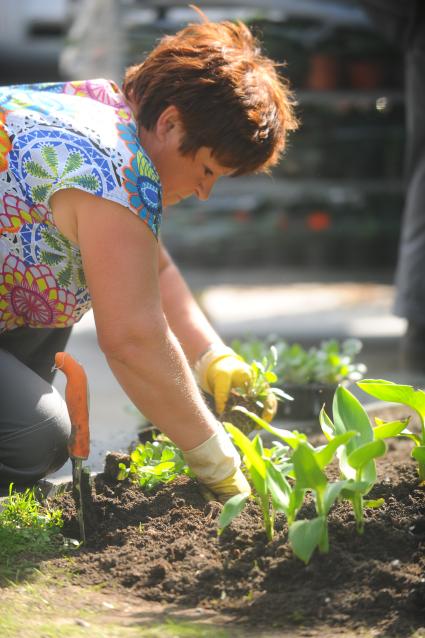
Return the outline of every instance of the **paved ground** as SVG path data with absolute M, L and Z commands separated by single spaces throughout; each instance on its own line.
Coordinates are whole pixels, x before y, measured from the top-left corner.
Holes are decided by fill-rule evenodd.
M 367 281 L 361 275 L 351 276 L 340 273 L 321 273 L 282 271 L 251 271 L 240 272 L 188 271 L 185 276 L 219 333 L 229 342 L 232 338 L 250 336 L 263 337 L 271 333 L 290 342 L 299 341 L 306 345 L 317 343 L 323 338 L 356 336 L 362 339 L 364 348 L 361 359 L 368 365 L 368 376 L 421 385 L 425 380 L 408 375 L 399 368 L 397 346 L 404 329 L 404 320 L 394 317 L 391 312 L 393 293 L 390 276 L 381 273 L 375 282 Z M 91 400 L 91 435 L 92 449 L 88 464 L 95 472 L 101 469 L 105 450 L 125 450 L 131 441 L 136 439 L 140 419 L 111 373 L 97 345 L 93 318 L 90 313 L 76 326 L 68 350 L 84 364 L 89 377 Z M 54 477 L 70 475 L 70 465 L 66 464 Z M 62 374 L 55 383 L 63 391 L 64 381 Z

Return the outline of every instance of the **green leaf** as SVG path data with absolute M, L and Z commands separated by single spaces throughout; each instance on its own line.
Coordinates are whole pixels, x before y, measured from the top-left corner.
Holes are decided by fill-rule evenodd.
M 281 388 L 274 387 L 270 388 L 271 392 L 282 399 L 290 401 L 294 400 L 292 396 L 291 396 L 285 392 L 281 389 Z
M 357 436 L 357 432 L 353 431 L 350 431 L 343 434 L 338 435 L 331 440 L 327 445 L 315 450 L 315 454 L 316 460 L 320 468 L 323 469 L 333 460 L 336 451 L 338 447 L 345 444 L 355 436 Z
M 403 385 L 383 380 L 366 379 L 356 383 L 362 390 L 378 399 L 390 402 L 394 402 L 401 403 L 414 409 L 424 420 L 425 416 L 425 392 L 419 389 L 415 390 L 411 385 Z
M 380 439 L 362 445 L 348 455 L 347 460 L 350 466 L 357 470 L 359 470 L 365 466 L 368 462 L 376 458 L 385 454 L 386 450 L 386 446 L 384 441 Z
M 380 499 L 364 500 L 363 503 L 364 507 L 370 508 L 373 509 L 377 509 L 381 507 L 381 506 L 385 504 L 385 499 L 383 498 L 378 498 Z
M 62 173 L 62 177 L 64 177 L 71 172 L 79 169 L 83 165 L 84 161 L 83 157 L 80 152 L 76 151 L 75 152 L 71 152 L 68 156 Z
M 56 150 L 53 146 L 47 145 L 41 148 L 41 154 L 44 160 L 48 165 L 52 171 L 55 177 L 58 173 L 58 158 Z
M 425 446 L 421 445 L 421 446 L 414 447 L 411 453 L 412 457 L 417 460 L 420 464 L 424 464 L 425 462 Z
M 249 464 L 253 466 L 264 482 L 266 479 L 266 468 L 265 463 L 261 456 L 258 453 L 249 438 L 245 435 L 236 427 L 230 423 L 225 422 L 223 425 L 231 435 L 235 443 L 241 450 L 244 455 L 248 460 Z
M 293 465 L 298 487 L 302 489 L 311 489 L 320 492 L 324 490 L 327 484 L 327 478 L 320 468 L 316 460 L 314 452 L 307 444 L 302 442 L 293 453 L 292 458 Z
M 283 511 L 288 516 L 288 512 L 290 515 L 291 505 L 291 495 L 292 489 L 285 477 L 278 471 L 270 461 L 266 461 L 267 477 L 267 486 L 271 495 L 274 508 L 278 511 Z
M 306 564 L 308 563 L 315 549 L 319 544 L 325 529 L 326 523 L 324 517 L 317 517 L 311 520 L 307 520 L 295 521 L 290 527 L 288 537 L 293 550 L 296 556 L 302 560 Z
M 31 176 L 42 179 L 48 179 L 50 180 L 54 178 L 43 166 L 36 162 L 32 160 L 28 160 L 23 164 L 25 169 Z
M 264 376 L 265 376 L 266 381 L 269 383 L 275 383 L 277 380 L 277 376 L 274 372 L 270 371 L 266 371 Z
M 335 428 L 337 434 L 342 434 L 347 431 L 355 430 L 359 435 L 347 443 L 347 451 L 349 453 L 362 444 L 373 440 L 373 430 L 368 415 L 363 407 L 356 397 L 348 390 L 342 386 L 338 386 L 334 396 L 333 405 L 333 412 Z
M 305 441 L 306 437 L 304 434 L 293 431 L 277 428 L 276 428 L 254 413 L 241 406 L 237 406 L 233 410 L 242 412 L 251 418 L 256 424 L 285 442 L 291 447 L 295 449 L 298 445 L 300 441 Z
M 319 416 L 319 420 L 321 427 L 322 431 L 326 438 L 330 441 L 334 438 L 336 434 L 335 427 L 332 421 L 325 411 L 325 406 L 323 406 L 320 412 Z
M 407 426 L 410 420 L 410 417 L 405 418 L 405 419 L 387 422 L 383 421 L 379 418 L 375 418 L 375 422 L 378 424 L 373 429 L 375 439 L 381 439 L 398 436 Z
M 324 514 L 327 515 L 330 509 L 342 491 L 346 486 L 348 482 L 347 480 L 342 480 L 328 484 L 325 490 L 323 497 L 324 510 Z
M 85 174 L 68 179 L 70 180 L 68 181 L 74 184 L 77 184 L 90 191 L 95 192 L 99 189 L 99 182 L 97 177 L 88 173 Z
M 422 442 L 420 436 L 409 431 L 404 431 L 398 436 L 408 438 L 413 441 L 416 445 L 420 446 Z
M 236 517 L 240 515 L 249 497 L 249 494 L 241 493 L 243 494 L 238 494 L 230 498 L 224 505 L 221 513 L 219 518 L 218 525 L 219 526 L 218 533 L 221 534 L 225 527 L 227 527 Z

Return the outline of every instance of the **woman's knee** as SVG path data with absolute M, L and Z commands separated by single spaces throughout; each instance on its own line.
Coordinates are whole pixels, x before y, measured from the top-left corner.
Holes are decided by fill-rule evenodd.
M 30 484 L 56 470 L 64 464 L 68 457 L 67 444 L 71 428 L 66 404 L 56 389 L 27 368 L 23 370 L 19 362 L 8 360 L 13 381 L 11 379 L 2 386 L 1 399 L 5 406 L 0 415 L 0 484 L 4 485 L 10 482 L 18 484 Z M 3 367 L 3 381 L 5 376 Z

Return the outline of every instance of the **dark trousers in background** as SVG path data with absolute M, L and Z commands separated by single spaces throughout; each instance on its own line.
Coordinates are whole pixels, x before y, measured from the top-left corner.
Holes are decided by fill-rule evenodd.
M 64 350 L 70 335 L 71 328 L 59 329 L 35 329 L 24 327 L 0 334 L 0 490 L 4 493 L 12 481 L 17 486 L 31 486 L 39 479 L 59 469 L 68 459 L 67 443 L 70 432 L 70 424 L 65 402 L 51 384 L 55 373 L 52 369 L 56 352 Z

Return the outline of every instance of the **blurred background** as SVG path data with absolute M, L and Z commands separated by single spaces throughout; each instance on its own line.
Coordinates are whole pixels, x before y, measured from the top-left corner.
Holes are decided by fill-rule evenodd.
M 272 335 L 308 346 L 327 338 L 359 337 L 364 343 L 362 359 L 368 366 L 370 376 L 400 380 L 397 346 L 405 321 L 392 315 L 393 283 L 404 197 L 403 173 L 405 133 L 402 53 L 377 33 L 358 0 L 214 0 L 196 2 L 211 20 L 242 19 L 252 28 L 270 57 L 286 64 L 282 72 L 289 79 L 296 96 L 301 127 L 290 139 L 286 154 L 270 176 L 254 176 L 219 181 L 208 203 L 190 199 L 165 212 L 162 237 L 200 302 L 224 340 Z M 124 68 L 141 60 L 163 34 L 172 33 L 198 17 L 185 1 L 158 0 L 2 0 L 0 84 L 108 77 L 121 84 Z M 127 440 L 138 423 L 97 348 L 92 317 L 88 316 L 76 327 L 69 349 L 85 364 L 92 382 L 92 424 L 107 433 L 105 446 L 115 450 Z M 95 468 L 101 445 L 91 461 Z

